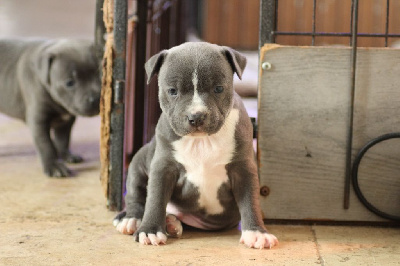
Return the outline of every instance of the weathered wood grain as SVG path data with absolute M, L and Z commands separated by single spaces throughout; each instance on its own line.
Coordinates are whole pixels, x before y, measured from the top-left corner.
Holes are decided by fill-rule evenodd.
M 269 70 L 260 70 L 258 155 L 261 186 L 265 185 L 270 188 L 270 195 L 261 199 L 265 217 L 271 219 L 303 219 L 349 221 L 382 221 L 383 219 L 368 211 L 358 200 L 351 190 L 350 209 L 343 209 L 343 203 L 347 138 L 349 126 L 350 89 L 351 74 L 350 48 L 314 47 L 298 47 L 267 45 L 261 50 L 261 62 L 270 62 L 273 67 Z M 391 49 L 358 49 L 353 151 L 354 154 L 369 140 L 382 134 L 400 130 L 400 51 Z M 385 145 L 367 153 L 369 157 L 362 161 L 360 168 L 360 185 L 367 195 L 379 203 L 383 210 L 400 215 L 400 140 L 392 140 L 392 145 Z

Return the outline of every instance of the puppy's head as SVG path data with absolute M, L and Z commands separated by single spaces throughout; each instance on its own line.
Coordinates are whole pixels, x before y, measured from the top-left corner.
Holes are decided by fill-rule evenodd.
M 149 82 L 154 75 L 158 74 L 159 99 L 161 108 L 168 118 L 171 126 L 175 133 L 180 136 L 193 135 L 210 135 L 218 132 L 221 128 L 233 105 L 233 74 L 236 73 L 240 79 L 246 64 L 246 58 L 236 51 L 230 48 L 202 42 L 190 43 L 191 42 L 160 52 L 149 59 L 145 66 Z
M 39 54 L 38 59 L 35 65 L 38 77 L 54 101 L 63 107 L 70 113 L 74 115 L 91 116 L 95 115 L 99 113 L 99 107 L 101 88 L 99 70 L 99 62 L 95 55 L 93 44 L 89 41 L 77 40 L 62 40 L 46 44 Z

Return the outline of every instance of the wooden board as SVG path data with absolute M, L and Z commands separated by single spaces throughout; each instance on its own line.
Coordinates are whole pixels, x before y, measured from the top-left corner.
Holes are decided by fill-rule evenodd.
M 349 122 L 351 72 L 350 48 L 315 47 L 302 47 L 280 46 L 271 44 L 263 47 L 260 53 L 260 62 L 269 62 L 273 67 L 269 70 L 260 70 L 258 155 L 261 186 L 267 186 L 271 189 L 268 197 L 261 197 L 261 204 L 265 217 L 269 219 L 299 219 L 349 221 L 386 221 L 365 209 L 351 190 L 350 209 L 343 209 L 346 151 Z M 354 127 L 353 158 L 358 150 L 369 140 L 382 134 L 396 131 L 400 133 L 400 50 L 388 49 L 358 49 Z M 400 139 L 391 141 L 391 145 L 381 145 L 375 150 L 368 153 L 370 158 L 362 161 L 360 177 L 362 187 L 372 199 L 388 199 L 379 207 L 400 216 Z M 377 171 L 376 160 L 381 170 Z
M 240 0 L 204 0 L 202 6 L 203 10 L 201 19 L 202 23 L 202 34 L 201 38 L 208 42 L 229 46 L 237 49 L 256 50 L 258 46 L 259 10 L 260 0 L 248 0 L 244 1 Z

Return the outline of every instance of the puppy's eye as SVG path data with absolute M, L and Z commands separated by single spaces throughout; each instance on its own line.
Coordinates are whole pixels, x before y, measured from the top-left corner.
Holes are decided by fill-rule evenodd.
M 66 80 L 68 81 L 64 84 L 68 87 L 73 87 L 75 84 L 75 80 L 71 79 L 70 80 Z
M 168 88 L 168 94 L 172 96 L 176 96 L 178 94 L 178 90 L 174 88 L 170 88 L 169 90 Z
M 215 93 L 222 93 L 224 90 L 223 86 L 216 86 L 214 90 Z

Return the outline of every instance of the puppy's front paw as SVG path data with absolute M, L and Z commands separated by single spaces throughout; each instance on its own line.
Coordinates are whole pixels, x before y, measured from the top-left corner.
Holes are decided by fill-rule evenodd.
M 247 230 L 243 231 L 241 236 L 240 243 L 244 243 L 247 247 L 252 248 L 262 249 L 265 248 L 271 248 L 279 243 L 277 239 L 274 235 L 257 231 L 256 231 Z
M 44 170 L 47 175 L 51 177 L 67 177 L 72 175 L 72 172 L 61 162 L 56 161 L 51 163 L 50 163 L 44 167 Z
M 117 230 L 118 231 L 123 234 L 127 234 L 130 235 L 134 234 L 139 226 L 140 226 L 141 220 L 136 218 L 124 218 L 121 220 L 115 219 L 113 222 L 113 223 Z
M 140 232 L 138 235 L 138 239 L 139 243 L 146 245 L 155 245 L 157 246 L 161 244 L 166 244 L 167 238 L 167 237 L 164 233 L 159 231 L 155 235 L 154 233 L 150 233 Z

